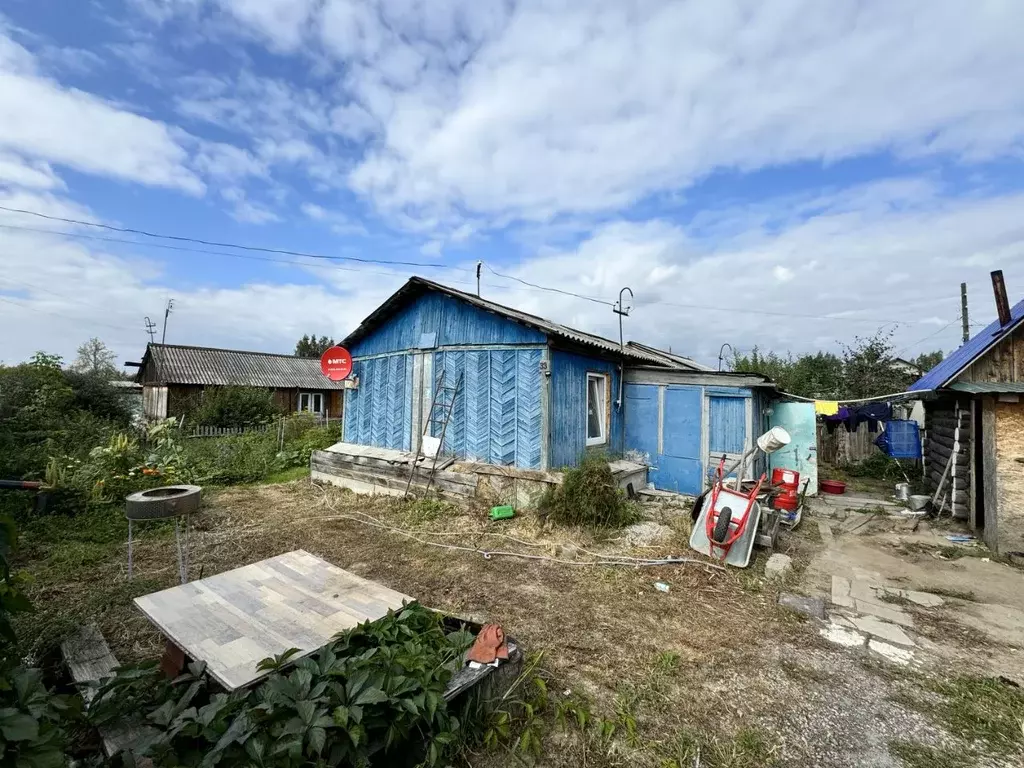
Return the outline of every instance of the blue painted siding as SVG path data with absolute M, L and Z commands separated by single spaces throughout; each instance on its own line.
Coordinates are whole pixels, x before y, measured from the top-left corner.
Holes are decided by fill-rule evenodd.
M 434 354 L 434 371 L 445 371 L 446 385 L 453 387 L 461 372 L 464 378 L 445 435 L 445 450 L 458 457 L 524 468 L 539 468 L 541 451 L 540 369 L 541 349 L 524 349 L 520 350 L 444 350 Z M 436 437 L 440 434 L 440 424 L 432 430 Z
M 349 350 L 355 358 L 413 349 L 418 346 L 423 334 L 436 333 L 436 346 L 515 344 L 544 344 L 547 340 L 544 334 L 444 295 L 429 292 L 419 297 L 398 312 L 386 323 L 364 338 L 353 344 Z
M 656 488 L 689 494 L 699 494 L 702 490 L 706 459 L 701 453 L 703 430 L 709 430 L 709 452 L 741 451 L 746 433 L 745 402 L 753 393 L 745 389 L 675 385 L 630 385 L 625 389 L 625 426 L 626 448 L 648 454 L 652 467 L 648 477 Z M 658 403 L 659 389 L 663 389 L 664 405 L 661 428 L 662 450 L 658 451 L 659 412 Z M 703 396 L 710 391 L 719 392 L 709 398 L 709 425 L 702 424 Z
M 743 453 L 746 437 L 746 397 L 713 395 L 709 398 L 709 452 L 712 457 L 727 453 Z
M 586 427 L 587 407 L 586 378 L 588 373 L 610 374 L 611 381 L 608 396 L 612 404 L 611 417 L 610 442 L 595 448 L 610 453 L 622 453 L 623 424 L 622 409 L 615 409 L 614 402 L 618 395 L 619 373 L 617 364 L 610 362 L 556 350 L 551 351 L 551 425 L 550 466 L 554 469 L 578 464 L 580 458 L 586 451 Z
M 360 379 L 360 389 L 345 390 L 344 423 L 344 439 L 349 442 L 380 447 L 409 450 L 411 433 L 412 355 L 398 355 L 389 357 L 353 361 L 353 373 Z

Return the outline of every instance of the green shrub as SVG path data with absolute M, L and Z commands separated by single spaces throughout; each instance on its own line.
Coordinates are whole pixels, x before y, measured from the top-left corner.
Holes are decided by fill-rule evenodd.
M 195 425 L 218 427 L 240 427 L 266 424 L 272 422 L 280 413 L 274 402 L 272 393 L 267 390 L 248 387 L 211 387 L 204 389 L 199 407 L 188 416 L 188 420 Z
M 186 441 L 185 452 L 187 463 L 191 468 L 196 482 L 222 484 L 258 482 L 270 472 L 281 467 L 277 457 L 277 435 L 272 432 L 266 432 L 216 438 L 193 438 Z
M 864 460 L 841 467 L 850 477 L 858 477 L 897 481 L 903 479 L 905 475 L 912 476 L 920 473 L 920 469 L 915 460 L 897 460 L 880 451 L 877 451 Z
M 450 710 L 443 697 L 446 684 L 462 662 L 462 654 L 474 638 L 466 631 L 446 632 L 439 615 L 415 604 L 375 622 L 362 624 L 319 650 L 315 656 L 297 661 L 293 669 L 281 670 L 294 650 L 259 664 L 271 674 L 252 690 L 240 690 L 228 695 L 211 691 L 202 664 L 191 664 L 187 673 L 170 682 L 163 678 L 156 664 L 123 668 L 99 691 L 90 709 L 89 718 L 96 726 L 129 720 L 156 730 L 155 738 L 133 757 L 150 757 L 156 766 L 221 765 L 249 765 L 277 768 L 320 765 L 362 766 L 446 765 L 461 744 L 463 720 Z
M 539 507 L 541 515 L 561 524 L 606 527 L 621 527 L 636 521 L 637 515 L 635 507 L 628 502 L 623 491 L 618 488 L 605 457 L 592 455 L 584 457 L 579 466 L 566 470 L 562 484 L 549 489 L 540 500 Z
M 327 426 L 309 428 L 299 436 L 291 440 L 286 441 L 282 450 L 277 456 L 280 468 L 284 468 L 296 466 L 309 466 L 312 452 L 318 450 L 322 450 L 336 443 L 340 440 L 341 429 L 339 424 L 332 424 Z

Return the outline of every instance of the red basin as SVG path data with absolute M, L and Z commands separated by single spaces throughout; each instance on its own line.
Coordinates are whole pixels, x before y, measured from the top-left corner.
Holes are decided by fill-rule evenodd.
M 830 480 L 821 480 L 819 483 L 819 490 L 826 493 L 835 494 L 843 494 L 846 489 L 846 483 L 840 481 Z

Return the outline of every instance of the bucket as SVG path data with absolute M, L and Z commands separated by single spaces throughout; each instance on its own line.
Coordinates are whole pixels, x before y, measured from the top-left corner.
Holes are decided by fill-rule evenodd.
M 902 501 L 908 501 L 910 494 L 910 484 L 906 482 L 896 483 L 895 489 L 896 497 Z
M 775 509 L 788 510 L 792 511 L 797 509 L 798 505 L 798 495 L 796 491 L 787 491 L 776 496 L 773 501 L 772 504 Z
M 779 450 L 787 445 L 791 442 L 791 438 L 788 432 L 782 427 L 776 426 L 760 436 L 757 440 L 757 445 L 764 453 L 772 453 Z
M 777 485 L 782 487 L 787 491 L 793 490 L 794 491 L 798 490 L 799 486 L 800 473 L 793 470 L 782 468 L 775 468 L 772 472 L 771 481 L 773 485 Z

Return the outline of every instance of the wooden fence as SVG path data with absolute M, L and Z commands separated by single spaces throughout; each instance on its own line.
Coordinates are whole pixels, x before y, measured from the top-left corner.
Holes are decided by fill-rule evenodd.
M 836 466 L 841 466 L 862 461 L 880 450 L 874 443 L 882 428 L 879 424 L 879 431 L 870 432 L 868 422 L 861 422 L 855 432 L 849 432 L 841 423 L 829 434 L 824 423 L 817 423 L 817 444 L 818 462 Z
M 263 425 L 257 425 L 233 427 L 195 426 L 188 436 L 194 438 L 232 436 L 246 434 L 265 433 L 270 430 L 272 425 L 265 424 Z M 275 431 L 277 428 L 277 424 L 273 425 Z

